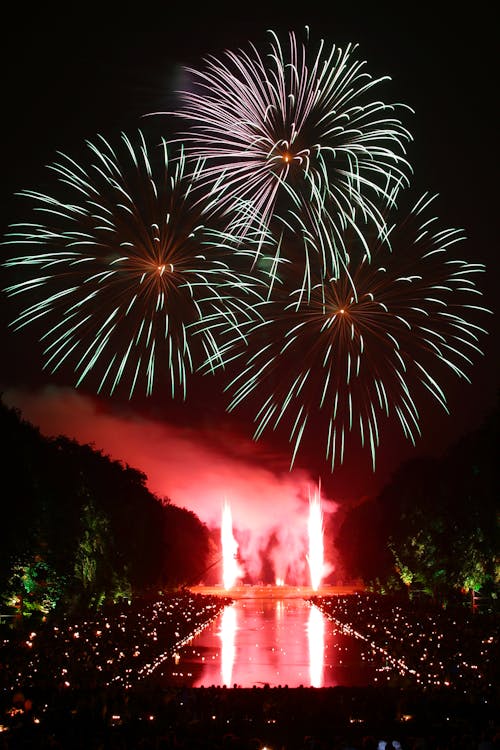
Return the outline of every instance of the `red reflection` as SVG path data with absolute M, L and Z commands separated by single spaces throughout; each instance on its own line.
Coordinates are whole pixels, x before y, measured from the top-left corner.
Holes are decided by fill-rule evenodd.
M 301 685 L 308 686 L 324 686 L 335 684 L 331 677 L 325 681 L 323 661 L 326 637 L 324 616 L 318 608 L 309 606 L 302 598 L 274 599 L 241 599 L 225 609 L 213 630 L 209 628 L 200 634 L 181 660 L 198 650 L 204 652 L 202 672 L 194 683 L 194 687 L 216 685 L 248 687 L 265 685 L 297 687 Z M 330 633 L 329 637 L 330 645 L 334 650 L 334 636 Z
M 311 606 L 309 614 L 308 627 L 309 659 L 310 683 L 311 687 L 323 687 L 324 644 L 325 626 L 324 617 L 321 611 L 315 606 Z
M 222 685 L 231 686 L 232 682 L 232 675 L 235 656 L 235 642 L 237 627 L 237 615 L 235 607 L 231 605 L 225 608 L 221 616 L 220 636 L 222 644 L 221 655 L 221 671 Z

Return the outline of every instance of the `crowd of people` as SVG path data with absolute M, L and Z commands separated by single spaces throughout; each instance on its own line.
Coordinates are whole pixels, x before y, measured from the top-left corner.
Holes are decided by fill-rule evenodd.
M 55 685 L 62 689 L 106 688 L 112 685 L 128 688 L 145 676 L 162 660 L 170 658 L 183 643 L 193 637 L 217 616 L 231 600 L 227 597 L 196 594 L 184 590 L 167 595 L 136 598 L 105 606 L 95 612 L 79 616 L 68 614 L 60 615 L 52 614 L 39 628 L 29 628 L 30 619 L 21 627 L 5 628 L 1 646 L 0 688 L 4 689 L 20 683 L 25 688 L 49 688 Z
M 319 607 L 326 617 L 344 632 L 362 640 L 377 654 L 383 654 L 392 668 L 407 679 L 399 683 L 428 687 L 449 687 L 486 696 L 494 691 L 498 673 L 499 617 L 495 614 L 476 614 L 463 608 L 431 606 L 418 600 L 409 606 L 393 598 L 382 595 L 359 593 L 349 596 L 312 597 L 310 602 Z
M 310 605 L 319 607 L 335 627 L 365 641 L 375 651 L 383 650 L 395 666 L 399 680 L 383 686 L 316 688 L 212 686 L 197 688 L 155 682 L 155 665 L 173 656 L 183 643 L 217 616 L 230 599 L 179 591 L 172 594 L 111 606 L 90 617 L 49 617 L 44 625 L 32 630 L 27 625 L 3 626 L 0 650 L 0 750 L 27 748 L 64 750 L 264 750 L 492 750 L 500 747 L 500 724 L 498 720 L 498 618 L 401 604 L 370 594 L 311 598 Z

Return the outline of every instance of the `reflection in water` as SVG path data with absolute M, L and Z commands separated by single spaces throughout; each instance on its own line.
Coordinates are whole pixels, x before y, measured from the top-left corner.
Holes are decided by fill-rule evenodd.
M 221 653 L 221 672 L 222 684 L 229 686 L 232 684 L 232 674 L 235 655 L 235 642 L 237 626 L 237 613 L 233 604 L 225 608 L 221 616 L 220 635 L 222 644 Z
M 363 685 L 373 684 L 374 671 L 363 658 L 360 642 L 337 631 L 318 609 L 299 597 L 277 599 L 271 598 L 238 599 L 230 605 L 188 644 L 179 649 L 179 664 L 163 662 L 155 671 L 155 680 L 161 683 L 197 687 L 220 686 L 249 688 L 254 686 L 323 687 Z
M 278 623 L 283 617 L 285 609 L 284 605 L 284 601 L 280 599 L 276 601 L 275 605 L 276 619 Z
M 309 659 L 310 685 L 313 687 L 323 687 L 324 642 L 325 626 L 324 617 L 321 611 L 315 606 L 311 606 L 309 614 L 308 627 Z

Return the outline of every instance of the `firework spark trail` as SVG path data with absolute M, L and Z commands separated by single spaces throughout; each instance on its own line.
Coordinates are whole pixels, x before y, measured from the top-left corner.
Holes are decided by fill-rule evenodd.
M 274 285 L 273 294 L 263 305 L 263 321 L 245 333 L 248 347 L 234 354 L 235 363 L 241 360 L 236 374 L 225 387 L 231 395 L 228 410 L 234 410 L 242 401 L 251 402 L 257 425 L 254 436 L 257 440 L 266 430 L 283 425 L 293 447 L 291 465 L 306 437 L 322 442 L 333 473 L 336 462 L 343 462 L 347 439 L 357 432 L 362 445 L 370 447 L 373 469 L 380 440 L 379 417 L 395 416 L 406 438 L 413 442 L 420 431 L 419 399 L 430 394 L 447 411 L 446 397 L 439 380 L 444 371 L 469 381 L 466 371 L 481 352 L 478 338 L 487 331 L 474 321 L 488 310 L 478 303 L 481 293 L 473 280 L 485 267 L 451 257 L 450 250 L 465 237 L 461 230 L 436 228 L 436 217 L 428 216 L 428 208 L 436 196 L 423 195 L 405 220 L 391 227 L 391 248 L 375 238 L 370 261 L 365 253 L 358 262 L 353 246 L 352 261 L 338 279 L 316 273 L 308 290 L 300 279 L 295 289 L 291 279 L 297 271 L 294 264 L 281 267 L 282 283 Z
M 342 243 L 343 229 L 369 221 L 381 234 L 385 229 L 381 208 L 393 203 L 400 188 L 407 185 L 411 168 L 405 157 L 405 145 L 412 138 L 396 114 L 399 109 L 411 110 L 404 104 L 386 104 L 373 97 L 373 90 L 389 77 L 375 79 L 363 70 L 365 63 L 356 58 L 357 45 L 349 44 L 344 51 L 334 45 L 329 49 L 322 39 L 315 52 L 310 45 L 308 27 L 304 41 L 300 43 L 294 32 L 289 32 L 289 49 L 284 49 L 275 33 L 271 31 L 270 50 L 264 57 L 253 44 L 248 51 L 225 51 L 225 57 L 210 56 L 205 61 L 205 70 L 185 68 L 190 80 L 189 90 L 178 92 L 180 102 L 174 115 L 188 123 L 189 129 L 179 134 L 189 157 L 205 161 L 203 178 L 222 207 L 231 218 L 234 209 L 245 207 L 246 227 L 257 226 L 265 231 L 282 202 L 293 205 L 298 214 L 308 214 L 312 224 L 326 220 L 335 239 L 328 261 L 337 276 L 349 251 Z
M 170 159 L 165 142 L 150 156 L 143 134 L 139 132 L 136 144 L 123 133 L 120 152 L 100 135 L 96 143 L 87 142 L 89 159 L 82 166 L 66 155 L 50 167 L 56 174 L 65 199 L 28 190 L 20 194 L 31 201 L 39 222 L 12 225 L 3 244 L 22 250 L 23 254 L 6 260 L 3 265 L 23 276 L 5 290 L 11 298 L 30 297 L 11 325 L 15 331 L 34 324 L 40 325 L 46 368 L 52 373 L 68 363 L 75 370 L 77 387 L 94 371 L 100 371 L 97 390 L 113 393 L 122 380 L 131 396 L 140 383 L 149 395 L 158 381 L 168 385 L 173 399 L 179 391 L 185 399 L 188 375 L 206 361 L 220 363 L 218 336 L 222 329 L 236 329 L 240 317 L 250 314 L 254 280 L 237 274 L 238 253 L 232 249 L 229 267 L 221 233 L 205 226 L 198 188 L 199 166 L 189 173 L 182 150 Z
M 95 143 L 87 141 L 87 159 L 80 163 L 63 154 L 51 168 L 62 196 L 31 190 L 20 194 L 30 201 L 35 219 L 10 226 L 4 245 L 20 253 L 2 264 L 15 278 L 4 290 L 20 310 L 10 325 L 13 329 L 36 328 L 44 347 L 45 368 L 52 373 L 71 366 L 78 386 L 85 381 L 101 393 L 126 389 L 130 398 L 142 386 L 148 395 L 165 383 L 172 398 L 185 397 L 190 373 L 228 372 L 229 412 L 247 401 L 255 410 L 255 440 L 267 430 L 283 429 L 289 436 L 292 469 L 298 452 L 309 438 L 322 441 L 331 471 L 343 461 L 347 443 L 356 437 L 370 451 L 373 468 L 380 441 L 381 418 L 395 418 L 412 444 L 420 433 L 419 399 L 430 394 L 447 411 L 442 372 L 466 379 L 485 329 L 474 321 L 487 309 L 478 304 L 474 276 L 485 267 L 450 257 L 450 250 L 464 238 L 461 230 L 436 228 L 436 218 L 426 215 L 433 198 L 425 194 L 403 222 L 395 212 L 412 170 L 404 149 L 411 136 L 398 115 L 407 105 L 382 103 L 375 95 L 387 77 L 373 79 L 357 56 L 357 46 L 311 45 L 307 28 L 303 42 L 291 31 L 284 46 L 273 31 L 265 56 L 255 46 L 206 58 L 203 69 L 185 68 L 190 83 L 173 115 L 189 128 L 151 152 L 141 131 L 135 144 L 125 133 L 116 147 L 99 135 Z

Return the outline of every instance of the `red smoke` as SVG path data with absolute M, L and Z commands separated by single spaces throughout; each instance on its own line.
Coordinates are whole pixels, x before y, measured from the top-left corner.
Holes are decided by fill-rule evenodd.
M 147 477 L 148 490 L 160 497 L 168 497 L 173 504 L 191 510 L 211 529 L 220 529 L 223 504 L 226 499 L 231 506 L 234 534 L 239 544 L 239 558 L 248 580 L 254 582 L 262 580 L 266 566 L 272 580 L 279 578 L 292 585 L 309 585 L 309 574 L 307 565 L 309 496 L 316 489 L 318 481 L 304 470 L 276 468 L 265 452 L 251 440 L 224 427 L 196 428 L 154 421 L 130 410 L 126 413 L 113 412 L 108 403 L 79 393 L 72 389 L 48 387 L 34 393 L 14 388 L 4 392 L 3 399 L 6 406 L 18 408 L 23 418 L 37 426 L 45 436 L 64 435 L 83 444 L 89 444 L 106 455 L 143 472 Z M 322 493 L 323 512 L 329 516 L 336 511 L 336 504 Z M 329 549 L 326 554 L 329 573 L 334 569 Z

